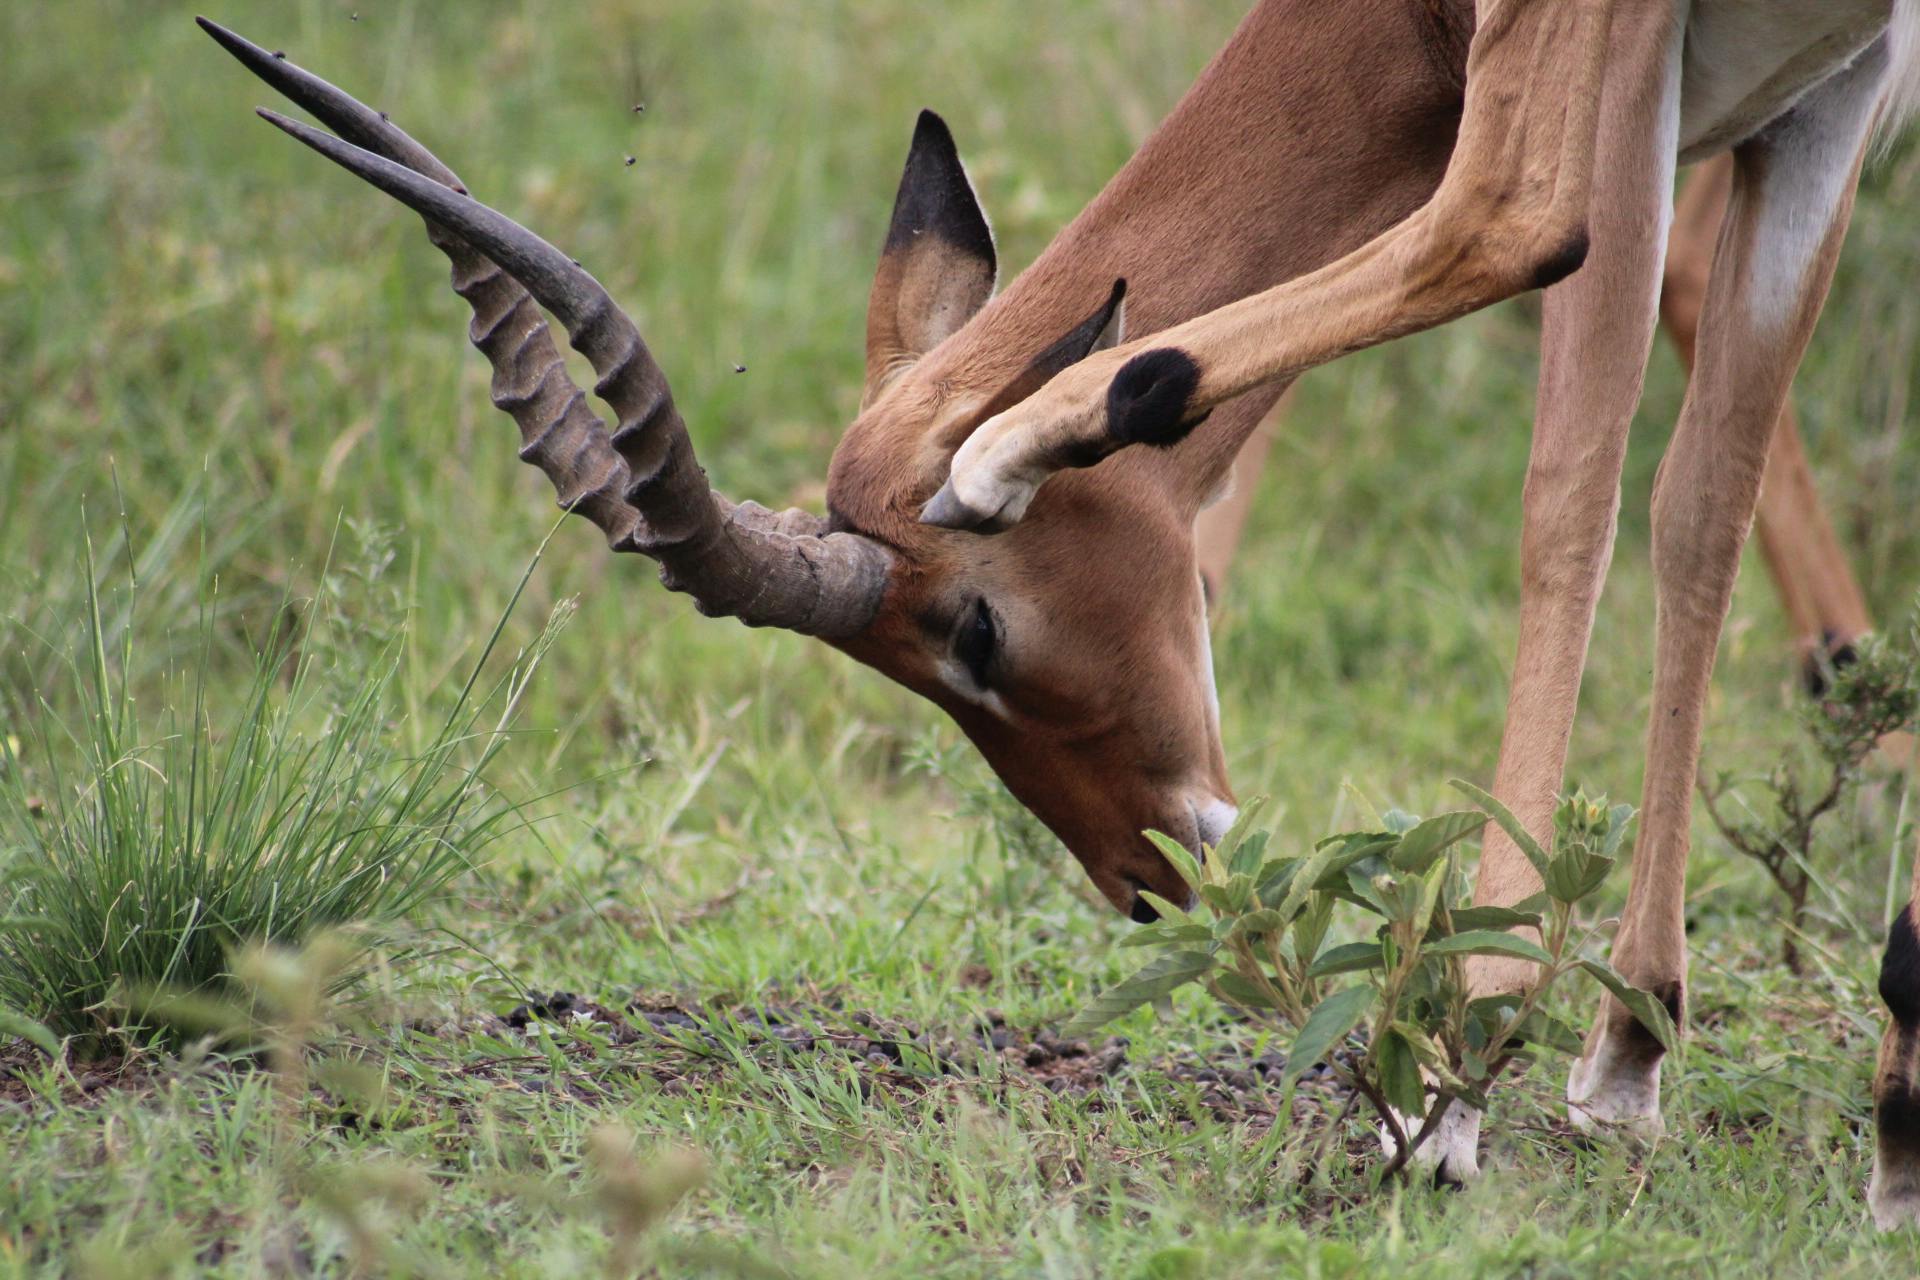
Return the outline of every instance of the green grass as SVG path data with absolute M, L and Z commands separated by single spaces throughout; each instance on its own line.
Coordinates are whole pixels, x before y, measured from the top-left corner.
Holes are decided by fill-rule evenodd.
M 1779 905 L 1763 875 L 1696 823 L 1692 1048 L 1667 1074 L 1668 1140 L 1650 1154 L 1580 1148 L 1557 1129 L 1559 1078 L 1542 1070 L 1495 1100 L 1484 1181 L 1463 1196 L 1371 1187 L 1359 1124 L 1329 1146 L 1313 1100 L 1272 1130 L 1216 1120 L 1170 1062 L 1243 1054 L 1249 1034 L 1197 1000 L 1125 1022 L 1131 1069 L 1088 1096 L 1055 1094 L 989 1063 L 933 1085 L 862 1090 L 846 1063 L 659 1045 L 530 1045 L 463 1031 L 537 986 L 617 999 L 638 990 L 725 1004 L 829 1001 L 964 1037 L 987 1008 L 1024 1027 L 1057 1022 L 1123 971 L 1125 923 L 1090 905 L 1072 862 L 1009 808 L 952 727 L 904 693 L 809 642 L 702 620 L 581 527 L 556 535 L 501 643 L 531 645 L 554 602 L 581 597 L 488 780 L 541 815 L 417 920 L 464 943 L 420 968 L 331 1052 L 365 1054 L 386 1084 L 371 1116 L 326 1093 L 281 1124 L 269 1079 L 203 1053 L 136 1056 L 120 1074 L 8 1050 L 0 1104 L 0 1275 L 262 1273 L 304 1262 L 344 1275 L 350 1235 L 321 1185 L 283 1177 L 291 1153 L 323 1172 L 391 1158 L 427 1176 L 426 1197 L 386 1211 L 384 1230 L 429 1274 L 578 1275 L 601 1265 L 607 1232 L 579 1206 L 590 1135 L 606 1124 L 705 1152 L 710 1175 L 659 1232 L 686 1274 L 756 1259 L 786 1275 L 1913 1274 L 1920 1251 L 1866 1231 L 1867 1085 L 1880 1014 L 1873 992 L 1897 791 L 1889 787 L 1835 824 L 1800 978 L 1777 965 Z M 394 529 L 392 750 L 417 754 L 555 517 L 543 481 L 521 464 L 419 225 L 250 117 L 263 91 L 171 6 L 93 1 L 0 11 L 0 287 L 0 687 L 37 722 L 4 728 L 28 745 L 87 708 L 61 657 L 84 622 L 83 511 L 132 535 L 100 550 L 101 581 L 141 580 L 142 610 L 104 620 L 130 695 L 160 724 L 204 651 L 214 701 L 236 706 L 285 599 L 313 597 L 341 516 Z M 710 472 L 733 495 L 816 504 L 826 456 L 858 400 L 862 306 L 914 111 L 932 105 L 954 125 L 1011 267 L 1028 261 L 1115 169 L 1233 27 L 1239 0 L 1121 6 L 674 0 L 445 5 L 233 2 L 210 14 L 391 111 L 492 200 L 577 254 L 631 306 L 670 376 Z M 1232 774 L 1296 844 L 1351 823 L 1342 788 L 1419 813 L 1449 807 L 1446 778 L 1490 776 L 1514 635 L 1518 509 L 1534 369 L 1528 308 L 1512 306 L 1314 375 L 1279 446 L 1215 642 Z M 1894 616 L 1920 586 L 1918 240 L 1920 150 L 1909 146 L 1871 174 L 1834 297 L 1796 392 L 1817 474 L 1879 615 Z M 1629 462 L 1619 548 L 1594 640 L 1571 772 L 1623 798 L 1636 791 L 1652 649 L 1645 498 L 1683 383 L 1668 354 L 1657 355 Z M 1710 711 L 1709 762 L 1763 772 L 1793 739 L 1791 639 L 1754 560 L 1734 606 Z M 20 765 L 40 786 L 57 760 L 28 751 Z
M 516 807 L 486 785 L 491 764 L 507 744 L 517 703 L 572 608 L 564 603 L 527 650 L 489 668 L 491 638 L 465 681 L 428 705 L 426 729 L 399 721 L 393 594 L 379 589 L 392 553 L 377 537 L 320 578 L 317 598 L 299 610 L 289 601 L 248 677 L 220 707 L 217 669 L 202 649 L 189 671 L 159 684 L 163 723 L 143 719 L 129 680 L 141 634 L 150 626 L 137 580 L 105 596 L 119 607 L 119 649 L 108 652 L 102 590 L 94 581 L 91 537 L 83 542 L 87 589 L 84 625 L 64 659 L 62 686 L 83 689 L 88 703 L 77 723 L 63 723 L 41 703 L 10 698 L 1 704 L 33 734 L 17 748 L 14 734 L 0 742 L 0 896 L 14 926 L 0 931 L 0 1005 L 74 1038 L 71 1048 L 85 1057 L 116 1041 L 179 1043 L 166 1024 L 142 1026 L 146 1003 L 218 994 L 225 982 L 230 953 L 249 944 L 291 945 L 348 927 L 368 930 L 344 976 L 355 976 L 371 946 L 393 959 L 411 947 L 381 932 L 433 900 L 459 875 L 487 861 L 487 847 L 518 819 Z M 403 748 L 407 728 L 426 740 L 416 752 Z

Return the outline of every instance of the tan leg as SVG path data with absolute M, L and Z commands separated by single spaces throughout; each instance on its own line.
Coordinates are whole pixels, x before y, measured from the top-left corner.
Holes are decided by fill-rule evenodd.
M 1805 97 L 1790 115 L 1738 151 L 1733 192 L 1714 260 L 1687 400 L 1656 481 L 1653 503 L 1653 559 L 1657 585 L 1656 662 L 1643 803 L 1629 896 L 1614 947 L 1615 964 L 1630 981 L 1657 992 L 1681 1022 L 1686 966 L 1684 903 L 1691 805 L 1708 684 L 1772 434 L 1828 287 L 1850 212 L 1858 165 L 1886 63 L 1879 47 Z M 1569 1081 L 1576 1117 L 1658 1130 L 1660 1047 L 1610 996 Z
M 1790 400 L 1774 430 L 1756 516 L 1756 531 L 1764 558 L 1806 657 L 1829 646 L 1851 642 L 1872 629 L 1863 594 L 1814 487 Z M 1684 364 L 1691 369 L 1713 251 L 1731 189 L 1734 160 L 1728 155 L 1703 163 L 1687 183 L 1678 203 L 1670 242 L 1661 304 L 1662 322 Z
M 1787 401 L 1773 433 L 1754 523 L 1762 557 L 1795 631 L 1799 651 L 1811 680 L 1822 657 L 1833 657 L 1873 629 L 1864 595 L 1814 485 L 1791 400 Z M 1734 162 L 1730 154 L 1701 164 L 1684 186 L 1676 210 L 1662 294 L 1662 323 L 1685 365 L 1691 371 L 1713 249 L 1731 190 Z M 1915 741 L 1909 734 L 1890 734 L 1879 743 L 1880 758 L 1895 768 L 1907 768 L 1915 759 Z
M 1590 217 L 1591 251 L 1585 268 L 1544 295 L 1542 358 L 1533 439 L 1523 500 L 1520 630 L 1494 792 L 1536 833 L 1545 834 L 1561 783 L 1595 611 L 1613 549 L 1621 473 L 1631 421 L 1639 400 L 1655 326 L 1678 128 L 1681 30 L 1671 22 L 1615 28 L 1594 178 L 1610 193 Z M 1497 832 L 1486 839 L 1474 901 L 1505 906 L 1539 891 L 1541 880 L 1510 838 Z M 1476 1172 L 1479 1114 L 1462 1107 L 1422 1150 L 1445 1180 L 1462 1180 Z M 1475 996 L 1516 989 L 1533 977 L 1531 964 L 1482 960 L 1469 964 L 1468 979 Z
M 1281 381 L 1343 354 L 1430 327 L 1524 291 L 1554 283 L 1578 267 L 1586 253 L 1596 125 L 1611 26 L 1669 20 L 1672 6 L 1652 0 L 1481 0 L 1468 61 L 1463 113 L 1455 151 L 1439 188 L 1426 206 L 1361 248 L 1316 271 L 1143 339 L 1097 354 L 1060 374 L 1030 398 L 981 425 L 955 454 L 949 479 L 923 511 L 922 520 L 951 527 L 994 530 L 1018 521 L 1045 476 L 1066 466 L 1089 466 L 1130 443 L 1171 443 L 1214 407 L 1256 386 Z

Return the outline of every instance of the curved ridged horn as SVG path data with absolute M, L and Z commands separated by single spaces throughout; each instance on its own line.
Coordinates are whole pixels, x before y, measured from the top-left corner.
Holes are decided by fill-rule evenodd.
M 663 375 L 634 326 L 597 281 L 560 249 L 472 198 L 451 170 L 388 119 L 330 84 L 203 17 L 198 24 L 255 74 L 339 133 L 338 138 L 263 109 L 263 117 L 424 216 L 431 240 L 453 263 L 453 286 L 474 311 L 469 336 L 493 367 L 492 402 L 513 416 L 523 436 L 522 459 L 540 468 L 554 484 L 561 506 L 593 521 L 616 551 L 638 551 L 657 560 L 664 585 L 691 595 L 702 613 L 834 639 L 858 634 L 871 621 L 885 592 L 891 556 L 881 545 L 853 533 L 826 533 L 824 520 L 803 512 L 773 513 L 753 503 L 734 504 L 710 489 Z M 556 315 L 599 376 L 594 392 L 613 410 L 618 425 L 610 437 L 567 372 L 535 300 Z

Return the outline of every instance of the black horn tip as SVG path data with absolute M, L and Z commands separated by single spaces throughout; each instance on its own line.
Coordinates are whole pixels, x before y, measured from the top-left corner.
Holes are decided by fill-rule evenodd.
M 272 54 L 231 30 L 204 16 L 196 15 L 195 21 L 198 26 L 223 47 L 244 63 L 256 65 L 274 60 Z
M 327 137 L 322 132 L 267 107 L 261 106 L 255 108 L 255 115 L 287 133 L 303 141 L 308 141 L 310 137 Z

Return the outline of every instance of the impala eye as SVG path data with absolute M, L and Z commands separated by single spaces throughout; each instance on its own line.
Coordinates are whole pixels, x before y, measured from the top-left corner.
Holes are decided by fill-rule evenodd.
M 988 685 L 988 674 L 998 643 L 998 630 L 993 616 L 983 598 L 975 601 L 972 607 L 963 617 L 955 639 L 955 652 L 957 657 L 968 669 L 977 684 L 984 688 Z

